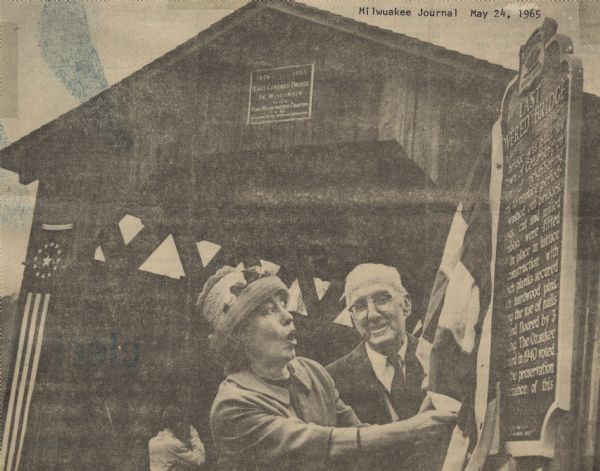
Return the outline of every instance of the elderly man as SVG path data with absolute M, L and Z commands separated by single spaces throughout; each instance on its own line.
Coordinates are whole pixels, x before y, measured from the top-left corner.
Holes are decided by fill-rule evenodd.
M 200 310 L 212 325 L 214 330 L 210 337 L 211 344 L 225 366 L 227 376 L 220 387 L 211 410 L 211 428 L 219 455 L 219 468 L 229 470 L 324 470 L 345 459 L 358 460 L 364 456 L 437 434 L 457 418 L 452 413 L 429 411 L 409 419 L 385 425 L 363 426 L 352 409 L 341 400 L 333 380 L 322 366 L 311 360 L 295 356 L 296 338 L 292 314 L 286 309 L 287 289 L 280 279 L 272 275 L 243 274 L 227 266 L 207 281 L 197 303 Z
M 405 331 L 405 319 L 411 314 L 411 299 L 401 281 L 400 275 L 396 269 L 387 265 L 367 263 L 356 266 L 347 276 L 345 286 L 345 299 L 353 324 L 363 339 L 353 351 L 329 365 L 327 369 L 334 381 L 342 399 L 353 408 L 361 421 L 374 424 L 385 424 L 408 419 L 418 413 L 425 396 L 422 386 L 425 375 L 422 367 L 416 356 L 417 339 Z M 431 453 L 431 443 L 422 443 L 417 446 L 413 443 L 396 449 L 394 453 L 381 457 L 370 465 L 370 469 L 389 469 L 390 464 L 405 463 L 399 469 L 429 469 L 431 460 L 436 461 L 438 453 Z
M 347 275 L 345 286 L 345 299 L 353 324 L 363 340 L 353 351 L 328 366 L 327 370 L 333 378 L 343 400 L 351 405 L 361 420 L 368 423 L 382 424 L 409 418 L 417 413 L 425 395 L 421 387 L 424 377 L 424 372 L 415 354 L 417 340 L 405 331 L 405 320 L 412 310 L 410 296 L 402 284 L 400 275 L 395 268 L 379 264 L 360 264 Z

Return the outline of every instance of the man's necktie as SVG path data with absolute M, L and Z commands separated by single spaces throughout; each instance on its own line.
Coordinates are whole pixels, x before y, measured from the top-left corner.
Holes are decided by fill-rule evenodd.
M 398 354 L 387 358 L 388 364 L 394 368 L 394 374 L 391 386 L 391 390 L 389 395 L 390 401 L 400 419 L 404 419 L 404 408 L 403 399 L 405 387 L 405 381 L 403 367 L 404 362 Z

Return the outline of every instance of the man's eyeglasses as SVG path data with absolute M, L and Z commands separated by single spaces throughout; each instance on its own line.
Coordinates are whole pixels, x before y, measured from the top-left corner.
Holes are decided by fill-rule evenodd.
M 359 317 L 366 315 L 369 307 L 369 303 L 372 303 L 375 309 L 382 309 L 387 307 L 391 302 L 393 298 L 392 294 L 388 292 L 381 292 L 375 294 L 371 296 L 366 296 L 357 300 L 356 302 L 349 307 L 349 310 L 355 315 Z

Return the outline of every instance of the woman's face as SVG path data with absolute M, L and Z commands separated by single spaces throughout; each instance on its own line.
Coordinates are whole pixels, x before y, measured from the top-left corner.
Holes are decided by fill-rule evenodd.
M 297 344 L 295 328 L 293 322 L 293 317 L 286 308 L 285 296 L 277 294 L 265 302 L 249 322 L 245 337 L 245 349 L 248 359 L 252 362 L 257 362 L 266 366 L 280 366 L 286 364 L 296 356 L 295 348 Z

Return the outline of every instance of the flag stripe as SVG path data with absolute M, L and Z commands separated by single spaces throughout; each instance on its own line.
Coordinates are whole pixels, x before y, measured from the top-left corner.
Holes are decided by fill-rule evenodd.
M 7 453 L 7 446 L 9 442 L 12 422 L 13 409 L 15 398 L 17 384 L 18 380 L 25 335 L 29 317 L 29 313 L 31 305 L 32 293 L 28 293 L 23 314 L 16 361 L 12 381 L 11 389 L 7 411 L 7 416 L 3 433 L 2 448 L 2 465 L 1 469 L 7 469 L 6 463 Z
M 480 471 L 484 466 L 487 455 L 499 453 L 497 436 L 499 431 L 498 402 L 496 395 L 491 346 L 493 299 L 490 300 L 486 317 L 483 323 L 481 337 L 477 357 L 477 377 L 474 401 L 474 414 L 477 426 L 478 440 L 468 464 L 465 469 L 469 471 Z M 497 239 L 501 189 L 503 176 L 503 158 L 501 124 L 501 119 L 497 119 L 492 129 L 492 143 L 490 179 L 488 194 L 491 224 L 490 230 L 491 236 L 490 255 L 490 293 L 493 293 L 497 243 Z
M 467 454 L 469 443 L 469 439 L 462 431 L 458 425 L 454 427 L 448 449 L 453 451 L 453 453 L 447 453 L 441 471 L 453 471 L 462 470 L 464 466 Z
M 29 328 L 26 352 L 23 367 L 23 371 L 21 375 L 15 413 L 15 418 L 13 427 L 13 431 L 11 435 L 10 446 L 6 471 L 11 471 L 15 451 L 17 436 L 17 432 L 19 429 L 23 402 L 23 398 L 25 391 L 26 383 L 29 372 L 30 361 L 34 338 L 38 312 L 41 298 L 41 294 L 37 293 L 35 296 L 33 311 Z
M 47 311 L 50 298 L 50 293 L 44 295 L 43 305 L 39 327 L 37 329 L 37 336 L 31 377 L 29 382 L 23 422 L 21 430 L 18 452 L 17 453 L 15 471 L 17 471 L 19 467 L 20 458 L 23 446 L 27 426 L 29 409 L 30 407 L 33 391 L 34 390 L 41 351 L 41 347 L 43 339 Z
M 449 281 L 449 276 L 440 269 L 436 276 L 429 301 L 423 328 L 423 333 L 418 343 L 429 343 L 429 349 L 435 338 L 435 334 L 443 306 Z
M 438 323 L 438 329 L 445 328 L 451 331 L 455 341 L 465 353 L 471 353 L 475 342 L 476 332 L 474 328 L 476 324 L 481 316 L 480 301 L 480 290 L 470 271 L 459 261 L 449 282 L 441 314 Z
M 455 268 L 462 253 L 464 239 L 468 227 L 463 214 L 463 203 L 461 202 L 456 209 L 448 236 L 439 268 L 436 277 L 427 309 L 424 325 L 422 339 L 432 344 L 434 340 L 437 327 L 442 310 L 444 306 L 447 288 Z

